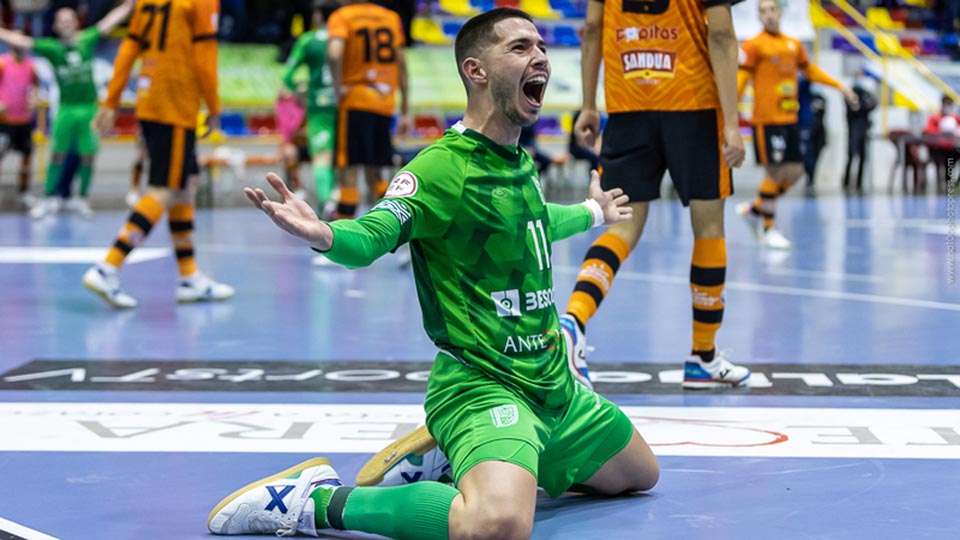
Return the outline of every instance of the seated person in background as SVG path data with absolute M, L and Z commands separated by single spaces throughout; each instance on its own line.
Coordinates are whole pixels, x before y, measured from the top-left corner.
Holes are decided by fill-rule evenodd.
M 299 169 L 302 162 L 309 162 L 310 158 L 307 146 L 305 116 L 305 109 L 296 96 L 285 88 L 281 87 L 275 107 L 277 123 L 277 130 L 281 137 L 281 156 L 289 189 L 298 197 L 304 199 L 306 194 L 300 179 Z
M 518 144 L 526 150 L 533 158 L 536 164 L 537 170 L 539 175 L 543 175 L 552 162 L 551 157 L 539 150 L 537 143 L 537 138 L 536 125 L 534 124 L 522 128 Z
M 937 181 L 938 187 L 945 187 L 948 169 L 947 165 L 951 159 L 955 160 L 960 157 L 955 144 L 960 126 L 960 116 L 957 112 L 957 108 L 952 98 L 944 94 L 941 100 L 941 108 L 939 112 L 930 115 L 923 131 L 930 153 L 931 159 L 935 162 L 937 169 Z
M 571 129 L 568 145 L 568 152 L 573 159 L 578 160 L 585 160 L 589 162 L 590 166 L 590 170 L 598 170 L 600 162 L 599 156 L 596 149 L 580 145 L 574 133 Z M 580 114 L 579 110 L 574 113 L 571 125 L 575 125 Z

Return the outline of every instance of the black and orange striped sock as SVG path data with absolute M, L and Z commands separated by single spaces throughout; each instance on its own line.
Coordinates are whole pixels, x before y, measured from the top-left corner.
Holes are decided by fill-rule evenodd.
M 193 204 L 179 203 L 171 206 L 168 218 L 170 232 L 175 250 L 179 274 L 182 278 L 195 274 L 197 270 L 192 236 L 194 229 L 194 208 Z
M 388 181 L 380 180 L 375 187 L 375 199 L 377 200 L 382 199 L 388 189 L 389 185 Z
M 783 180 L 777 183 L 778 187 L 778 197 L 784 195 L 792 186 L 794 182 Z
M 753 202 L 752 207 L 753 213 L 763 218 L 764 228 L 766 230 L 774 226 L 775 218 L 775 204 L 777 197 L 781 194 L 780 186 L 770 178 L 765 177 L 760 184 L 758 195 Z
M 355 187 L 351 188 L 341 188 L 339 201 L 337 207 L 337 219 L 353 219 L 355 216 L 359 202 L 359 189 Z
M 149 195 L 145 195 L 140 199 L 131 212 L 126 222 L 123 226 L 114 244 L 109 250 L 104 262 L 109 265 L 118 268 L 122 265 L 127 255 L 142 242 L 157 221 L 162 217 L 164 210 L 163 204 Z
M 726 261 L 727 260 L 725 238 L 712 238 L 708 239 L 695 239 L 690 274 L 690 285 L 693 309 L 693 327 L 692 354 L 698 355 L 706 362 L 712 361 L 715 355 L 715 336 L 721 325 L 724 311 L 724 299 L 723 292 L 725 283 Z
M 602 235 L 591 245 L 585 257 L 573 292 L 569 300 L 566 312 L 574 317 L 583 331 L 587 323 L 595 314 L 603 300 L 609 291 L 615 275 L 622 263 L 630 255 L 631 248 L 622 238 L 611 232 L 607 232 Z

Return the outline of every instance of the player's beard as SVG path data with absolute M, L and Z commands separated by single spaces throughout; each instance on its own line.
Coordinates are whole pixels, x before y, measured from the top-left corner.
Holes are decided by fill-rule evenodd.
M 513 123 L 518 126 L 523 127 L 529 126 L 536 122 L 536 115 L 531 119 L 525 118 L 518 109 L 516 102 L 517 100 L 517 87 L 515 83 L 511 84 L 504 80 L 495 77 L 491 79 L 491 94 L 493 98 L 495 106 Z

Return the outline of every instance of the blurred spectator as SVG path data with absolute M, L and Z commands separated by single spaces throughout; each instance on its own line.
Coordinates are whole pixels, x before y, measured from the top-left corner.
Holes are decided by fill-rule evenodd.
M 537 143 L 537 138 L 536 123 L 522 128 L 518 144 L 532 156 L 536 164 L 539 175 L 543 175 L 551 163 L 551 158 L 540 150 Z
M 930 156 L 937 168 L 937 185 L 942 188 L 946 185 L 946 178 L 949 163 L 951 168 L 956 168 L 952 165 L 960 155 L 957 150 L 957 143 L 960 124 L 960 116 L 957 112 L 957 106 L 949 96 L 944 95 L 941 100 L 941 110 L 929 116 L 923 132 L 930 152 Z
M 580 145 L 572 129 L 568 143 L 568 152 L 574 160 L 585 160 L 589 162 L 590 166 L 590 170 L 594 170 L 599 169 L 600 160 L 598 154 L 595 149 Z M 571 125 L 575 125 L 580 114 L 579 110 L 574 113 Z
M 36 38 L 42 36 L 44 31 L 44 19 L 46 11 L 50 4 L 49 0 L 11 0 L 11 7 L 14 13 L 14 29 L 21 31 L 25 33 L 28 25 L 30 29 L 30 35 Z
M 822 150 L 827 145 L 827 138 L 824 121 L 826 101 L 822 94 L 815 92 L 809 80 L 801 76 L 798 86 L 798 100 L 799 104 L 798 123 L 800 130 L 800 141 L 805 173 L 807 177 L 806 194 L 811 197 L 815 194 L 814 187 L 817 163 Z
M 854 157 L 858 159 L 858 165 L 855 188 L 858 193 L 863 193 L 863 176 L 865 164 L 868 159 L 869 132 L 871 125 L 870 115 L 876 107 L 876 100 L 871 91 L 873 87 L 871 81 L 861 76 L 855 83 L 852 89 L 857 96 L 858 103 L 851 105 L 848 101 L 846 114 L 848 126 L 848 153 L 843 182 L 843 186 L 845 190 L 851 187 L 850 171 Z

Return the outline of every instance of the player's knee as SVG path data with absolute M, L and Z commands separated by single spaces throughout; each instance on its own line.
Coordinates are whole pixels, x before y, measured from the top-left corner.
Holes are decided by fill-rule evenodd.
M 533 525 L 533 516 L 518 515 L 515 510 L 507 505 L 498 505 L 498 508 L 487 508 L 477 516 L 465 540 L 527 540 L 532 533 Z

